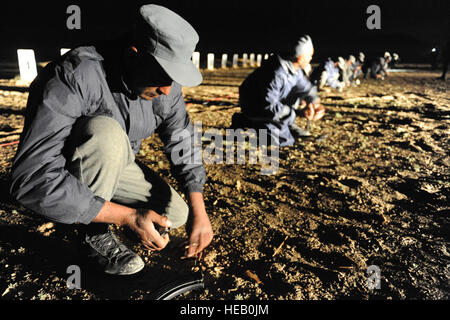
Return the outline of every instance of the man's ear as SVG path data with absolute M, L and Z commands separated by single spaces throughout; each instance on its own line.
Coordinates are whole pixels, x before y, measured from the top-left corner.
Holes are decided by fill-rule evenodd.
M 138 52 L 137 48 L 134 46 L 129 46 L 124 49 L 124 56 L 128 59 L 129 59 L 136 56 Z
M 129 46 L 125 48 L 123 52 L 123 57 L 125 65 L 127 68 L 136 63 L 137 52 L 138 52 L 137 48 L 133 46 Z
M 297 59 L 296 64 L 302 68 L 303 68 L 303 66 L 306 62 L 304 55 L 301 55 L 297 57 Z

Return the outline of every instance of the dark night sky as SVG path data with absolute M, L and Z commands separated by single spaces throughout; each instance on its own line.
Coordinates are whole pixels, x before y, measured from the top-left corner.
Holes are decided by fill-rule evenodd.
M 301 31 L 312 35 L 316 51 L 315 62 L 328 56 L 345 55 L 362 50 L 370 54 L 382 53 L 386 50 L 399 53 L 405 61 L 418 61 L 426 59 L 432 46 L 441 44 L 444 39 L 448 37 L 450 12 L 448 0 L 388 1 L 349 0 L 345 1 L 298 0 L 258 1 L 231 0 L 215 1 L 186 0 L 148 1 L 65 1 L 39 1 L 27 2 L 11 1 L 1 8 L 0 16 L 0 36 L 2 40 L 0 47 L 0 60 L 15 60 L 16 48 L 31 48 L 35 49 L 38 60 L 51 59 L 58 51 L 60 47 L 70 47 L 80 43 L 111 38 L 120 34 L 131 24 L 133 14 L 141 4 L 148 3 L 161 4 L 175 11 L 191 23 L 201 36 L 197 48 L 200 52 L 233 53 L 253 52 L 260 53 L 273 52 L 289 32 Z M 66 8 L 72 4 L 78 4 L 81 9 L 81 31 L 66 30 Z M 381 30 L 367 30 L 366 25 L 366 8 L 373 3 L 381 7 Z

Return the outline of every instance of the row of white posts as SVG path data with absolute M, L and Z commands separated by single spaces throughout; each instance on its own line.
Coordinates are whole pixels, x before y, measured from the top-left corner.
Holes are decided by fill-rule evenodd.
M 251 54 L 244 53 L 242 56 L 241 67 L 260 67 L 263 59 L 263 54 L 259 54 L 249 53 Z M 212 53 L 207 53 L 207 69 L 212 71 L 215 67 L 215 55 Z M 200 52 L 194 52 L 192 56 L 192 60 L 195 66 L 200 69 Z M 221 58 L 220 63 L 221 68 L 228 68 L 228 54 L 222 54 Z M 231 62 L 231 68 L 237 68 L 238 66 L 239 54 L 233 54 Z M 268 60 L 269 54 L 264 54 L 264 60 Z
M 32 82 L 37 75 L 37 69 L 34 50 L 30 49 L 18 49 L 17 52 L 21 80 L 25 82 Z M 255 53 L 248 54 L 244 53 L 242 56 L 241 67 L 257 67 L 261 66 L 263 55 L 258 53 L 255 57 Z M 215 57 L 213 53 L 207 53 L 207 70 L 213 70 L 214 68 Z M 192 61 L 197 68 L 200 68 L 200 52 L 194 52 L 192 56 Z M 221 59 L 221 68 L 228 68 L 228 54 L 222 54 Z M 233 54 L 231 67 L 236 68 L 238 67 L 239 54 Z M 60 48 L 60 54 L 62 55 L 71 50 L 67 48 Z M 269 54 L 264 54 L 264 60 L 268 60 Z

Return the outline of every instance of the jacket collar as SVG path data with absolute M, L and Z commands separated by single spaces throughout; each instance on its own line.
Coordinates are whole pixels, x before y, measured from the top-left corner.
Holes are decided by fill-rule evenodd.
M 296 70 L 292 62 L 284 59 L 277 55 L 278 59 L 280 63 L 280 64 L 287 74 L 288 73 L 289 73 L 293 75 L 297 74 L 299 70 Z

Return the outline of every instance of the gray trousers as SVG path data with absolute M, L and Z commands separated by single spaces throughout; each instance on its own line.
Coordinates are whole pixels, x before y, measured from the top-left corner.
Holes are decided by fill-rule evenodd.
M 127 135 L 117 121 L 107 116 L 80 117 L 74 125 L 67 143 L 67 153 L 69 161 L 66 168 L 83 183 L 87 185 L 95 194 L 106 200 L 134 208 L 142 208 L 151 209 L 160 214 L 168 217 L 172 224 L 172 228 L 177 228 L 186 223 L 189 210 L 186 203 L 177 192 L 154 172 L 144 165 L 136 161 Z

